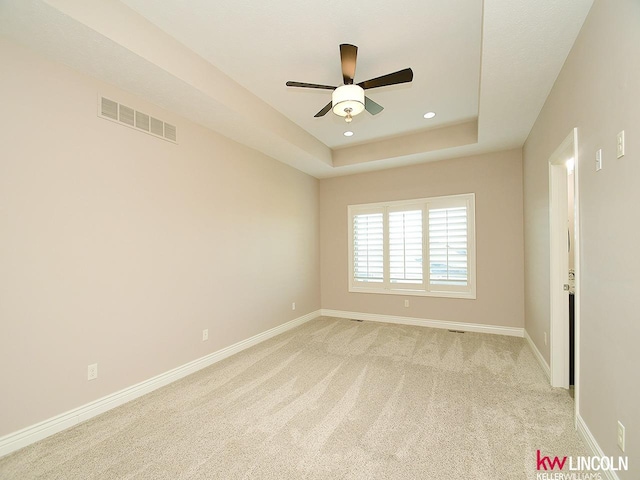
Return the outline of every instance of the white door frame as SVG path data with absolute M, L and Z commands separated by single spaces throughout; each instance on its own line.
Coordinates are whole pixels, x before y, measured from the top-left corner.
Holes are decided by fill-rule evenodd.
M 575 127 L 549 159 L 550 250 L 550 366 L 552 387 L 569 388 L 569 331 L 568 292 L 563 290 L 563 285 L 568 282 L 567 221 L 568 203 L 567 172 L 565 164 L 567 159 L 574 158 L 574 187 L 575 223 L 574 240 L 575 300 L 575 328 L 574 332 L 575 346 L 574 378 L 575 390 L 576 412 L 578 412 L 579 392 L 579 335 L 580 303 L 579 299 L 580 277 L 579 200 L 579 181 L 578 134 Z

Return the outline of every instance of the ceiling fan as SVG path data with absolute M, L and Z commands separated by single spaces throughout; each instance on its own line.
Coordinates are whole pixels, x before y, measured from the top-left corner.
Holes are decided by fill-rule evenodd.
M 354 85 L 354 80 L 358 47 L 350 44 L 340 44 L 340 51 L 343 79 L 344 84 L 340 86 L 334 86 L 314 84 L 291 81 L 286 82 L 286 86 L 296 87 L 333 90 L 332 99 L 324 108 L 314 115 L 314 117 L 322 117 L 331 110 L 337 115 L 344 117 L 347 123 L 351 122 L 353 117 L 366 109 L 370 114 L 375 115 L 382 111 L 383 107 L 364 95 L 364 90 L 386 86 L 411 82 L 413 78 L 412 69 L 408 68 L 359 83 Z

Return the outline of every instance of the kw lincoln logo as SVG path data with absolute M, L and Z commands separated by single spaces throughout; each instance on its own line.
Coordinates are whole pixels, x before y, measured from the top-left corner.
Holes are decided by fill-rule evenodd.
M 537 472 L 536 480 L 603 480 L 603 472 L 612 471 L 628 471 L 628 457 L 618 457 L 617 460 L 612 457 L 600 457 L 596 456 L 588 457 L 583 456 L 571 457 L 566 456 L 560 457 L 543 456 L 540 450 L 537 450 L 536 466 Z

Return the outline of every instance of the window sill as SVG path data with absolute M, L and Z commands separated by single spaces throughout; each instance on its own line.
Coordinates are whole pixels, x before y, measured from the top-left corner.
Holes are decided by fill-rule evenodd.
M 415 296 L 446 298 L 469 299 L 474 300 L 476 299 L 476 295 L 475 291 L 469 292 L 460 292 L 430 291 L 411 289 L 391 289 L 377 288 L 350 286 L 349 291 L 351 293 L 381 294 L 386 295 Z

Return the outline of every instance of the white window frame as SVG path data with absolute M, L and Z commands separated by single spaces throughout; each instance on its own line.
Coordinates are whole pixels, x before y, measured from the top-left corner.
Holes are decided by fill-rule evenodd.
M 358 293 L 427 296 L 453 298 L 476 299 L 476 248 L 475 225 L 475 193 L 444 196 L 398 201 L 353 205 L 348 205 L 348 282 L 349 292 Z M 467 211 L 467 286 L 431 284 L 429 276 L 429 209 L 458 207 L 465 204 Z M 389 213 L 395 211 L 414 210 L 422 208 L 422 223 L 423 279 L 422 283 L 412 284 L 398 284 L 390 282 L 389 227 Z M 354 269 L 354 216 L 372 213 L 383 213 L 383 253 L 384 273 L 382 282 L 367 282 L 355 280 Z

